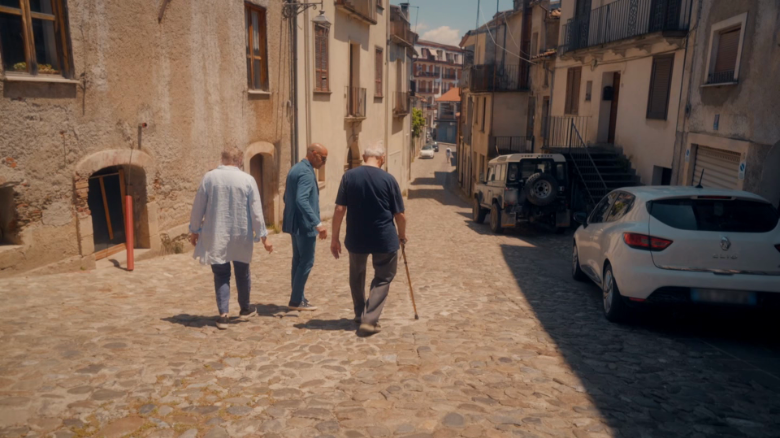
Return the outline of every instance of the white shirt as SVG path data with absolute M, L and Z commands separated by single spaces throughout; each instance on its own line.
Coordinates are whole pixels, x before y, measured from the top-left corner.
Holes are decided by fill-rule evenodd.
M 221 165 L 216 169 L 212 170 L 204 176 L 194 200 L 189 228 L 191 233 L 200 234 L 193 256 L 203 264 L 221 264 L 233 261 L 251 263 L 254 242 L 258 242 L 268 235 L 263 216 L 261 200 L 257 184 L 254 178 L 236 167 Z

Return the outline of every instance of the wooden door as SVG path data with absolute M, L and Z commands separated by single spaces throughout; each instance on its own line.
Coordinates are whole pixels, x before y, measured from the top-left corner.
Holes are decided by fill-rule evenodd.
M 619 95 L 620 85 L 620 73 L 616 72 L 613 75 L 613 98 L 611 102 L 610 113 L 609 127 L 608 136 L 608 143 L 613 144 L 615 140 L 616 120 L 617 116 Z

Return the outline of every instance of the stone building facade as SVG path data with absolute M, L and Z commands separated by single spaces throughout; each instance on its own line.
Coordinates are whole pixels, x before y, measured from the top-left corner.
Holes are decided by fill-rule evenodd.
M 299 160 L 305 157 L 307 145 L 321 142 L 329 151 L 327 163 L 317 173 L 320 192 L 321 215 L 324 220 L 332 217 L 338 188 L 344 172 L 362 164 L 362 152 L 367 145 L 382 141 L 387 153 L 386 170 L 394 176 L 405 194 L 409 183 L 412 154 L 410 77 L 413 51 L 417 35 L 410 31 L 407 7 L 391 6 L 389 0 L 336 0 L 324 2 L 322 9 L 304 9 L 297 16 L 297 85 L 296 102 L 298 114 L 295 154 Z
M 674 159 L 674 184 L 695 185 L 701 181 L 703 186 L 747 190 L 763 196 L 776 206 L 780 207 L 780 90 L 776 83 L 780 73 L 780 5 L 774 0 L 738 0 L 726 2 L 703 0 L 701 4 L 700 21 L 691 37 L 679 111 Z
M 227 146 L 236 146 L 245 151 L 244 169 L 259 180 L 267 222 L 273 224 L 281 221 L 281 185 L 290 166 L 290 138 L 292 115 L 290 98 L 291 30 L 282 15 L 283 2 L 270 0 L 195 0 L 187 2 L 137 2 L 117 0 L 55 0 L 40 2 L 21 0 L 18 8 L 4 8 L 6 28 L 0 30 L 0 202 L 0 278 L 43 266 L 46 273 L 64 269 L 90 269 L 97 260 L 121 249 L 124 232 L 124 195 L 133 196 L 134 247 L 148 249 L 147 255 L 161 252 L 164 241 L 186 234 L 192 200 L 204 173 L 218 165 L 220 152 Z

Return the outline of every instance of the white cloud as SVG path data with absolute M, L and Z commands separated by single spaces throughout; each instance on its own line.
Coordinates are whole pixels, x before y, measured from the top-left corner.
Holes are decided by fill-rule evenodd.
M 453 29 L 448 26 L 442 26 L 435 29 L 430 30 L 424 33 L 420 37 L 420 39 L 456 46 L 458 46 L 461 40 L 459 29 Z
M 418 22 L 416 26 L 412 23 L 412 27 L 415 32 L 419 34 L 425 32 L 430 27 L 424 22 Z

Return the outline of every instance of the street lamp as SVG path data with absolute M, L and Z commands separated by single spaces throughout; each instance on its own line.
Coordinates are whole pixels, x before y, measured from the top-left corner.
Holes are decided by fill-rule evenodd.
M 306 2 L 300 3 L 295 0 L 289 0 L 284 3 L 282 11 L 284 18 L 292 18 L 296 16 L 300 13 L 309 8 L 315 8 L 318 6 L 321 8 L 320 15 L 323 19 L 328 25 L 330 24 L 324 16 L 324 9 L 323 0 L 318 1 L 320 2 Z M 316 18 L 320 18 L 319 16 Z
M 325 27 L 330 27 L 331 24 L 325 15 L 325 11 L 321 9 L 318 16 L 316 17 L 312 20 L 314 24 L 319 25 Z

